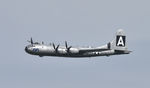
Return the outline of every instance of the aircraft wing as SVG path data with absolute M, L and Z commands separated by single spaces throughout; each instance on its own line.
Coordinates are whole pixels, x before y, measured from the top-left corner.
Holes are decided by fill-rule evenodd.
M 101 51 L 110 50 L 107 48 L 80 48 L 79 51 L 81 53 L 88 52 Z

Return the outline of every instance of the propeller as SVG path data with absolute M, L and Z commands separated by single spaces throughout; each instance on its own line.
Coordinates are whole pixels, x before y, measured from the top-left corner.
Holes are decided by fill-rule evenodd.
M 57 45 L 57 48 L 53 42 L 53 47 L 55 50 L 55 52 L 58 52 L 58 49 L 60 45 Z
M 67 41 L 65 41 L 65 45 L 67 50 L 67 53 L 70 53 L 70 48 L 73 46 L 70 46 L 68 47 Z
M 32 44 L 33 44 L 33 41 L 31 36 L 30 42 L 28 39 L 27 41 Z

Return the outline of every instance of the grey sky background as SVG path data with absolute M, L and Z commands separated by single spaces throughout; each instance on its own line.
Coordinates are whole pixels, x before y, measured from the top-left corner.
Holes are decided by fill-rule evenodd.
M 150 1 L 146 0 L 0 0 L 0 38 L 1 42 L 0 57 L 0 88 L 150 88 L 150 64 L 149 53 L 150 37 L 149 33 L 150 25 L 150 4 L 149 6 Z M 51 42 L 64 45 L 64 41 L 67 40 L 69 45 L 78 46 L 86 46 L 91 45 L 96 47 L 107 43 L 113 39 L 117 30 L 121 28 L 124 29 L 127 35 L 128 45 L 129 49 L 134 52 L 129 55 L 106 57 L 82 58 L 74 59 L 76 58 L 67 58 L 49 57 L 45 57 L 41 58 L 37 56 L 33 56 L 29 55 L 24 51 L 24 47 L 30 43 L 26 42 L 33 36 L 34 41 L 42 42 L 43 41 L 47 44 Z

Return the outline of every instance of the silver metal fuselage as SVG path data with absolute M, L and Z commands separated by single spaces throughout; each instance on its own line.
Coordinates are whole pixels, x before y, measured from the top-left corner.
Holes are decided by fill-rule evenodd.
M 60 46 L 57 51 L 54 49 L 52 45 L 36 44 L 31 44 L 33 45 L 29 45 L 25 47 L 25 51 L 30 54 L 35 55 L 37 55 L 41 57 L 44 56 L 52 56 L 67 57 L 89 57 L 100 56 L 104 56 L 117 55 L 124 54 L 128 54 L 131 52 L 129 51 L 117 51 L 113 49 L 110 49 L 106 48 L 102 50 L 101 49 L 97 50 L 93 50 L 97 48 L 87 48 L 90 49 L 88 50 L 93 49 L 92 51 L 82 51 L 82 49 L 88 49 L 86 48 L 70 48 L 69 52 L 67 52 L 67 50 L 65 46 Z
M 44 45 L 44 43 L 40 44 L 41 43 L 34 43 L 32 39 L 32 37 L 30 43 L 32 44 L 27 46 L 26 45 L 25 51 L 30 54 L 34 55 L 43 56 L 53 56 L 70 57 L 86 57 L 103 56 L 117 55 L 124 54 L 128 54 L 132 51 L 128 51 L 126 40 L 126 36 L 123 30 L 121 29 L 119 29 L 116 34 L 116 37 L 113 39 L 114 40 L 102 46 L 94 48 L 90 47 L 86 48 L 80 47 L 76 47 L 68 46 L 67 42 L 65 42 L 65 46 L 61 46 L 57 45 L 57 47 L 54 43 L 51 45 Z

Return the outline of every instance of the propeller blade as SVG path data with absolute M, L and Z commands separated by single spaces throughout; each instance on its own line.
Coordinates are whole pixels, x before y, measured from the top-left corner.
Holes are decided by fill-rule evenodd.
M 33 44 L 33 41 L 31 36 L 31 42 L 30 40 L 31 44 Z
M 42 43 L 43 44 L 44 44 L 43 40 Z
M 72 46 L 68 47 L 69 51 L 71 47 L 72 49 Z
M 59 47 L 59 44 L 56 48 L 57 51 Z
M 54 42 L 53 44 L 53 48 L 56 49 Z
M 67 41 L 65 41 L 65 45 L 67 49 L 68 48 Z

